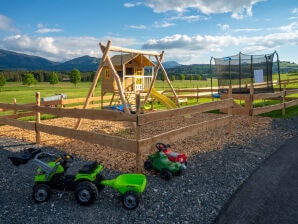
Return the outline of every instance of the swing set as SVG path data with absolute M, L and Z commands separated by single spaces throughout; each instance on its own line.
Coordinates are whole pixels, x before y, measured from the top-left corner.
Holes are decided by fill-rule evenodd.
M 160 53 L 153 51 L 149 51 L 137 50 L 113 46 L 112 45 L 110 39 L 106 46 L 100 42 L 99 45 L 103 55 L 95 75 L 82 109 L 88 108 L 89 103 L 99 79 L 101 76 L 101 109 L 105 109 L 103 104 L 105 95 L 111 92 L 112 96 L 109 104 L 109 108 L 114 108 L 112 104 L 119 106 L 124 113 L 132 113 L 134 109 L 136 94 L 142 94 L 141 107 L 144 107 L 150 96 L 161 101 L 169 108 L 179 107 L 179 100 L 175 91 L 161 62 L 164 55 L 164 50 Z M 173 94 L 175 102 L 154 90 L 154 85 L 159 69 L 161 69 L 165 79 L 170 87 Z M 109 56 L 109 52 L 120 52 L 120 55 Z M 150 60 L 150 56 L 152 56 L 156 59 L 156 64 Z M 81 121 L 79 118 L 76 128 L 80 126 Z M 151 68 L 151 72 L 147 71 Z

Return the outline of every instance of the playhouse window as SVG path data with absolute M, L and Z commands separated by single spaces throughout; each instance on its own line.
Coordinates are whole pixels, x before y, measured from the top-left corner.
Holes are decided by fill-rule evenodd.
M 134 72 L 133 68 L 129 67 L 127 68 L 126 69 L 126 75 L 133 75 L 134 73 Z
M 137 68 L 139 69 L 136 69 L 136 75 L 141 76 L 143 75 L 142 69 L 141 68 Z
M 108 67 L 106 70 L 105 68 L 105 79 L 110 79 L 110 71 Z

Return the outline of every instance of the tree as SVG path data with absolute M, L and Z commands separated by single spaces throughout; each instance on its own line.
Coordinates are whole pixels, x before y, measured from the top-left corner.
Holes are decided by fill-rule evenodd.
M 23 85 L 26 85 L 31 86 L 32 84 L 36 84 L 37 82 L 37 80 L 35 79 L 33 74 L 32 73 L 28 73 L 24 75 L 23 81 Z
M 59 83 L 58 76 L 54 71 L 52 74 L 51 72 L 49 79 L 49 83 L 52 85 L 58 84 Z
M 2 91 L 2 87 L 6 84 L 6 79 L 4 75 L 2 73 L 0 76 L 0 93 Z
M 180 74 L 180 80 L 185 80 L 185 76 L 186 77 L 184 74 Z
M 79 83 L 81 80 L 81 74 L 79 70 L 75 68 L 76 69 L 73 69 L 70 75 L 70 82 L 74 84 L 76 87 L 77 83 Z
M 171 75 L 171 78 L 170 79 L 172 82 L 175 81 L 176 78 L 175 75 Z

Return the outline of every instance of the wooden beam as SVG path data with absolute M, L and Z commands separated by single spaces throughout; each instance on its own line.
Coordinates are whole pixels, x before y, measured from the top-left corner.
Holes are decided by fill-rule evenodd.
M 256 115 L 272 111 L 281 109 L 283 108 L 283 104 L 275 104 L 277 105 L 273 105 L 262 107 L 254 108 L 252 109 L 253 113 L 253 115 Z
M 227 108 L 233 106 L 233 99 L 227 99 L 225 100 L 224 100 L 197 105 L 191 106 L 175 109 L 163 111 L 147 113 L 145 114 L 140 114 L 138 117 L 138 124 L 141 125 L 145 125 L 145 124 L 160 120 L 170 119 L 173 117 L 186 115 L 200 113 L 217 109 Z
M 121 102 L 122 103 L 124 112 L 130 114 L 130 112 L 127 106 L 124 93 L 119 76 L 109 56 L 107 54 L 106 61 L 108 64 L 116 81 L 116 82 L 118 89 Z M 106 51 L 106 47 L 104 45 L 100 44 L 102 51 Z
M 223 126 L 229 124 L 229 123 L 232 118 L 232 116 L 228 115 L 224 116 L 224 117 L 206 121 L 191 125 L 177 129 L 157 135 L 150 138 L 143 139 L 139 141 L 139 146 L 141 149 L 143 154 L 149 153 L 152 146 L 153 145 L 157 142 L 174 142 L 178 140 L 178 139 L 182 139 L 193 136 L 205 130 Z
M 111 46 L 109 50 L 111 51 L 118 52 L 130 53 L 139 54 L 154 56 L 156 56 L 161 55 L 158 52 L 152 51 L 137 50 L 133 49 L 123 48 L 124 47 Z
M 91 143 L 94 144 L 99 144 L 105 146 L 107 146 L 129 152 L 136 153 L 137 151 L 137 142 L 134 140 L 130 140 L 115 136 L 98 133 L 91 132 L 82 130 L 78 130 L 61 127 L 52 126 L 48 125 L 41 124 L 37 124 L 37 130 L 50 134 L 62 136 Z
M 8 104 L 0 103 L 0 108 L 3 108 L 7 110 L 21 110 L 38 112 L 46 114 L 51 114 L 56 115 L 60 117 L 84 118 L 86 119 L 97 120 L 123 121 L 130 121 L 135 122 L 138 120 L 137 119 L 136 115 L 132 114 L 128 114 L 120 111 L 104 110 L 92 110 L 80 109 L 74 108 L 76 109 L 62 108 L 40 107 L 32 105 L 28 105 Z
M 21 121 L 13 119 L 5 118 L 0 117 L 0 123 L 16 127 L 33 131 L 37 130 L 38 132 L 42 132 L 50 134 L 57 135 L 73 139 L 89 142 L 94 144 L 98 144 L 134 153 L 137 153 L 137 141 L 125 139 L 120 137 L 91 132 L 87 131 L 71 129 L 67 128 L 48 125 L 37 123 Z
M 170 81 L 166 71 L 163 66 L 161 62 L 162 58 L 163 57 L 157 58 L 159 57 L 155 56 L 156 60 L 157 60 L 158 64 L 162 71 L 167 82 L 171 89 L 175 99 L 176 103 L 177 106 L 180 107 L 180 104 L 176 93 Z M 162 52 L 162 56 L 163 54 L 165 52 Z
M 97 84 L 98 80 L 100 76 L 100 74 L 103 68 L 105 61 L 108 56 L 108 52 L 111 44 L 110 40 L 107 44 L 107 46 L 103 52 L 103 56 L 101 61 L 96 72 L 93 80 L 92 85 L 89 90 L 85 103 L 83 107 L 85 109 L 86 109 L 89 103 L 91 97 Z M 81 118 L 78 119 L 78 120 L 75 128 L 78 129 L 81 123 Z

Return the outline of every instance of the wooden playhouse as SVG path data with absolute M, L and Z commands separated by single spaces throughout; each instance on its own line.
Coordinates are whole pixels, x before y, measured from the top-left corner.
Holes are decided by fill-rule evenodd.
M 111 57 L 111 61 L 116 72 L 118 76 L 113 75 L 112 70 L 108 62 L 105 62 L 101 73 L 101 95 L 103 96 L 109 93 L 113 94 L 110 104 L 110 106 L 116 104 L 119 100 L 119 92 L 123 91 L 127 104 L 131 105 L 135 105 L 135 96 L 138 92 L 139 94 L 145 93 L 145 90 L 150 88 L 150 85 L 153 80 L 154 72 L 153 74 L 153 69 L 155 65 L 149 58 L 142 54 L 130 53 L 127 54 L 115 55 Z M 121 85 L 121 89 L 118 88 L 117 81 L 119 78 Z

